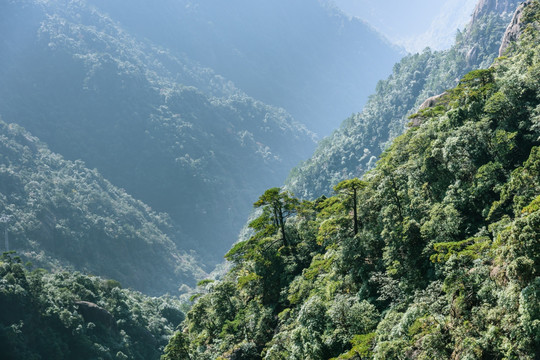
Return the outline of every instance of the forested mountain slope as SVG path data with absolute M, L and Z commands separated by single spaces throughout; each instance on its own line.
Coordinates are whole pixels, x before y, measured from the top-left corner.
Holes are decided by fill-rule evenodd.
M 36 138 L 18 126 L 0 121 L 0 216 L 4 216 L 6 221 L 1 224 L 2 235 L 7 226 L 8 248 L 15 251 L 26 261 L 31 261 L 34 265 L 51 269 L 68 268 L 119 280 L 123 286 L 131 287 L 149 294 L 177 293 L 181 284 L 194 285 L 204 274 L 194 257 L 184 251 L 180 251 L 168 235 L 173 231 L 168 215 L 155 213 L 146 205 L 136 200 L 106 180 L 95 170 L 89 170 L 81 161 L 71 162 L 52 152 Z M 2 240 L 2 251 L 7 250 Z
M 89 168 L 97 168 L 105 178 L 158 211 L 169 213 L 174 224 L 178 224 L 183 229 L 174 239 L 182 249 L 197 249 L 205 260 L 218 260 L 234 241 L 250 209 L 250 204 L 263 189 L 284 179 L 288 171 L 314 148 L 313 135 L 295 121 L 283 110 L 268 106 L 248 96 L 225 79 L 183 57 L 174 57 L 167 51 L 133 37 L 110 18 L 88 5 L 86 1 L 54 0 L 46 1 L 25 0 L 0 2 L 0 30 L 2 34 L 0 57 L 0 114 L 6 122 L 20 124 L 48 145 L 51 150 L 70 160 L 82 159 Z
M 335 196 L 303 201 L 278 188 L 268 189 L 255 204 L 262 212 L 250 225 L 254 232 L 251 238 L 235 245 L 226 256 L 234 267 L 221 282 L 205 282 L 182 328 L 166 347 L 164 359 L 420 359 L 538 359 L 540 346 L 540 0 L 528 1 L 523 13 L 521 37 L 506 56 L 495 61 L 489 69 L 471 71 L 432 106 L 414 115 L 415 125 L 395 139 L 374 168 L 362 179 L 348 179 L 337 184 Z
M 145 37 L 177 54 L 184 54 L 231 80 L 240 88 L 251 96 L 267 103 L 285 108 L 295 119 L 322 136 L 328 135 L 339 125 L 339 121 L 363 106 L 379 79 L 387 77 L 393 64 L 401 58 L 402 53 L 368 25 L 357 18 L 349 18 L 332 6 L 328 0 L 285 0 L 263 1 L 241 0 L 161 0 L 158 4 L 144 0 L 87 0 L 98 8 L 109 13 L 131 32 Z
M 71 360 L 76 359 L 155 360 L 159 359 L 167 340 L 184 317 L 179 300 L 167 297 L 154 298 L 121 288 L 118 282 L 75 273 L 62 272 L 54 274 L 38 269 L 33 270 L 26 268 L 18 257 L 8 254 L 0 256 L 0 343 L 2 347 L 2 360 L 39 359 Z
M 478 4 L 471 22 L 464 30 L 457 35 L 455 44 L 450 50 L 433 52 L 428 50 L 421 53 L 407 56 L 394 66 L 393 73 L 389 78 L 378 83 L 376 90 L 361 113 L 354 114 L 343 122 L 340 128 L 330 136 L 321 141 L 313 156 L 292 171 L 287 181 L 287 187 L 294 193 L 303 198 L 315 198 L 323 194 L 328 194 L 333 186 L 343 179 L 358 176 L 373 167 L 378 157 L 391 139 L 402 133 L 408 122 L 407 116 L 413 113 L 429 97 L 437 95 L 454 86 L 460 78 L 470 70 L 489 67 L 497 55 L 503 34 L 512 16 L 506 9 L 515 9 L 520 0 L 482 0 Z

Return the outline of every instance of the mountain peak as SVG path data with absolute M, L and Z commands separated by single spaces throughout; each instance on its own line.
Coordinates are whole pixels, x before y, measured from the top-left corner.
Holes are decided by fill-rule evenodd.
M 515 0 L 480 0 L 477 5 L 473 13 L 472 22 L 473 22 L 479 18 L 491 13 L 503 14 L 508 13 L 513 13 L 517 5 L 521 1 Z

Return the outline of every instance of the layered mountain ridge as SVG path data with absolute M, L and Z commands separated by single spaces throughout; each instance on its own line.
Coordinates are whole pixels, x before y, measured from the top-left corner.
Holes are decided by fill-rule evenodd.
M 212 71 L 175 57 L 149 44 L 137 41 L 106 16 L 81 2 L 61 1 L 40 2 L 26 1 L 24 7 L 19 3 L 3 3 L 2 8 L 2 23 L 9 35 L 4 38 L 5 49 L 0 56 L 2 65 L 0 111 L 5 121 L 21 124 L 56 152 L 71 160 L 83 159 L 88 167 L 98 169 L 110 181 L 159 211 L 169 213 L 182 230 L 172 237 L 182 249 L 197 249 L 207 260 L 219 258 L 234 239 L 258 191 L 283 178 L 296 161 L 307 155 L 314 145 L 312 134 L 294 120 L 284 110 L 271 107 L 249 97 Z
M 308 359 L 489 359 L 506 358 L 535 359 L 540 351 L 540 226 L 540 50 L 539 45 L 540 1 L 534 0 L 525 3 L 514 40 L 503 57 L 493 61 L 511 14 L 504 11 L 515 1 L 480 1 L 476 19 L 459 36 L 450 51 L 414 54 L 395 65 L 393 75 L 379 83 L 364 112 L 352 116 L 329 138 L 322 141 L 314 157 L 291 174 L 289 185 L 301 198 L 279 188 L 258 189 L 275 185 L 286 168 L 313 145 L 312 133 L 283 110 L 256 101 L 223 77 L 182 55 L 135 38 L 91 1 L 26 0 L 0 3 L 0 29 L 9 35 L 0 40 L 7 51 L 0 53 L 0 112 L 10 124 L 0 121 L 0 220 L 9 237 L 9 246 L 37 265 L 59 270 L 65 266 L 121 280 L 122 284 L 153 294 L 176 291 L 181 282 L 192 285 L 204 272 L 188 249 L 196 247 L 209 258 L 233 241 L 236 223 L 251 206 L 253 193 L 262 194 L 254 205 L 261 209 L 249 224 L 250 234 L 226 254 L 231 270 L 221 279 L 200 281 L 185 320 L 173 337 L 173 329 L 183 320 L 182 305 L 167 296 L 152 298 L 122 288 L 118 282 L 75 272 L 34 270 L 12 254 L 0 257 L 0 338 L 6 358 L 157 359 L 164 352 L 162 360 L 209 359 L 249 360 Z M 178 2 L 188 10 L 195 2 Z M 353 178 L 373 169 L 363 179 Z M 427 97 L 432 99 L 417 112 Z
M 322 140 L 312 157 L 292 170 L 286 183 L 287 188 L 302 198 L 314 198 L 331 192 L 333 186 L 342 180 L 361 175 L 374 166 L 378 157 L 393 138 L 403 132 L 409 122 L 408 117 L 428 98 L 442 93 L 456 84 L 459 79 L 470 70 L 489 67 L 497 56 L 503 35 L 513 15 L 507 9 L 516 8 L 521 1 L 515 0 L 499 1 L 487 0 L 479 3 L 476 8 L 474 17 L 466 28 L 456 36 L 456 44 L 450 50 L 433 52 L 428 49 L 421 53 L 407 56 L 394 66 L 393 74 L 385 80 L 379 82 L 376 90 L 361 113 L 354 114 L 343 122 L 340 128 L 330 136 Z
M 339 125 L 338 119 L 342 119 L 363 106 L 378 80 L 388 75 L 390 67 L 404 55 L 397 47 L 393 46 L 367 24 L 356 18 L 350 18 L 342 13 L 328 0 L 310 0 L 258 2 L 242 0 L 224 1 L 163 0 L 158 7 L 144 0 L 122 1 L 88 0 L 89 4 L 108 13 L 132 33 L 150 39 L 155 43 L 170 50 L 175 55 L 184 54 L 232 81 L 250 96 L 269 104 L 285 108 L 297 120 L 322 137 L 327 135 Z

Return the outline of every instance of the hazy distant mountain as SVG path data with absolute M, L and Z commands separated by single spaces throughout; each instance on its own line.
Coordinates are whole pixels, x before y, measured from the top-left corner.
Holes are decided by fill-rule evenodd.
M 342 10 L 350 15 L 356 16 L 367 21 L 389 38 L 393 42 L 404 47 L 410 52 L 421 52 L 426 46 L 436 50 L 448 49 L 453 43 L 457 30 L 463 28 L 467 23 L 477 1 L 473 0 L 449 0 L 439 1 L 421 0 L 405 1 L 391 0 L 385 1 L 351 0 L 333 0 Z
M 454 43 L 456 34 L 458 30 L 463 30 L 470 18 L 470 16 L 477 2 L 476 0 L 449 0 L 444 2 L 440 11 L 433 21 L 430 22 L 429 28 L 420 34 L 410 35 L 397 39 L 398 43 L 403 45 L 407 49 L 412 52 L 417 51 L 421 51 L 427 46 L 431 47 L 435 50 L 442 50 L 450 48 Z
M 70 160 L 83 159 L 89 168 L 97 168 L 107 179 L 160 212 L 167 212 L 183 230 L 175 239 L 181 249 L 197 249 L 205 259 L 219 259 L 234 241 L 256 198 L 264 189 L 283 181 L 288 171 L 314 148 L 313 135 L 295 121 L 283 110 L 268 106 L 248 96 L 225 79 L 183 57 L 172 56 L 170 52 L 134 38 L 110 18 L 78 1 L 61 0 L 44 2 L 43 1 L 2 2 L 0 6 L 0 104 L 0 113 L 5 121 L 21 124 L 47 144 L 52 150 Z
M 283 107 L 299 121 L 320 135 L 327 135 L 340 124 L 335 121 L 361 109 L 379 79 L 386 77 L 390 72 L 393 64 L 401 58 L 402 54 L 371 27 L 358 19 L 351 19 L 329 5 L 327 0 L 281 0 L 263 1 L 241 0 L 162 0 L 155 2 L 144 0 L 87 0 L 99 9 L 106 11 L 132 33 L 151 39 L 155 43 L 170 49 L 173 54 L 184 54 L 231 80 L 248 95 L 272 105 Z

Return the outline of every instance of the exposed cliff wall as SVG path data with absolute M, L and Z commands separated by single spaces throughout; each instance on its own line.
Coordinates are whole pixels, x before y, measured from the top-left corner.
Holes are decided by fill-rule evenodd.
M 496 13 L 500 14 L 511 13 L 515 11 L 516 7 L 521 1 L 515 0 L 480 0 L 477 5 L 473 13 L 472 22 L 476 21 L 477 19 L 482 17 L 490 13 Z
M 499 56 L 502 56 L 506 50 L 512 42 L 517 41 L 521 33 L 523 27 L 522 20 L 523 12 L 524 8 L 533 2 L 529 0 L 519 6 L 515 13 L 511 22 L 507 28 L 503 37 L 499 51 Z

